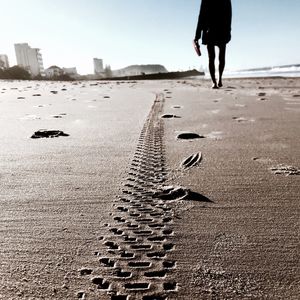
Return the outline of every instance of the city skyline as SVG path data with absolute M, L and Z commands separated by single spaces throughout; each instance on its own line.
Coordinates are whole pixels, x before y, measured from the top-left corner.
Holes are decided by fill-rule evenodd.
M 113 69 L 118 69 L 134 64 L 162 64 L 170 71 L 183 70 L 207 65 L 207 56 L 204 47 L 202 47 L 203 56 L 199 59 L 194 53 L 191 45 L 199 12 L 200 0 L 190 0 L 187 4 L 184 0 L 163 1 L 153 0 L 145 2 L 133 0 L 128 3 L 118 0 L 113 0 L 109 2 L 92 0 L 87 3 L 81 0 L 74 1 L 71 7 L 67 1 L 47 0 L 41 2 L 33 0 L 24 1 L 18 0 L 4 1 L 0 0 L 1 7 L 7 12 L 0 20 L 0 26 L 10 30 L 4 31 L 0 48 L 0 53 L 7 54 L 11 66 L 16 64 L 13 45 L 17 43 L 28 43 L 33 47 L 37 47 L 41 49 L 45 67 L 56 65 L 63 67 L 76 66 L 80 74 L 94 74 L 93 58 L 100 57 L 110 64 Z M 232 42 L 228 46 L 227 69 L 231 70 L 298 63 L 300 62 L 300 41 L 294 37 L 300 35 L 300 22 L 298 16 L 300 12 L 300 3 L 296 0 L 290 0 L 288 5 L 279 0 L 256 0 L 248 1 L 232 0 L 233 10 Z

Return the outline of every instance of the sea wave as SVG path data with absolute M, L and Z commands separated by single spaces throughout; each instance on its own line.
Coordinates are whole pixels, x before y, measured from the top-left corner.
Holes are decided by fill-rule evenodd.
M 228 71 L 224 72 L 224 77 L 230 78 L 232 77 L 236 78 L 243 77 L 273 77 L 277 76 L 286 77 L 300 77 L 300 66 L 290 66 L 286 67 L 276 67 L 267 69 L 263 69 L 259 70 L 260 69 L 253 70 L 233 71 Z

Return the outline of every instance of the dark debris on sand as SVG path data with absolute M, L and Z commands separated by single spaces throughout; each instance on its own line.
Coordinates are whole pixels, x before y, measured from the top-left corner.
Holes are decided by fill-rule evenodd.
M 56 130 L 38 130 L 40 131 L 36 131 L 31 137 L 32 139 L 45 138 L 52 138 L 62 136 L 68 136 L 70 135 L 63 132 L 64 131 Z

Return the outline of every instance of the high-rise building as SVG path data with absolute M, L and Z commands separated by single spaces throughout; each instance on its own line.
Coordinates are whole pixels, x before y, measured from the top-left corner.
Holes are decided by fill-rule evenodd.
M 94 63 L 94 72 L 97 76 L 98 75 L 104 72 L 103 64 L 103 60 L 101 59 L 95 58 L 93 59 Z
M 40 49 L 36 48 L 32 48 L 26 43 L 22 43 L 20 44 L 15 44 L 15 49 L 17 61 L 18 66 L 22 67 L 31 73 L 31 75 L 35 76 L 40 75 L 44 76 L 45 74 L 43 64 L 42 56 L 40 52 Z
M 0 68 L 6 69 L 9 68 L 8 56 L 5 54 L 0 54 Z

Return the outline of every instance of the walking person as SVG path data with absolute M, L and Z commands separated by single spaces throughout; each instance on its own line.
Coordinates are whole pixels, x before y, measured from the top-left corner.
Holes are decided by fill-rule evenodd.
M 222 77 L 225 66 L 226 45 L 231 39 L 231 31 L 232 11 L 231 0 L 202 0 L 200 10 L 196 32 L 194 41 L 199 48 L 199 39 L 202 39 L 202 44 L 207 46 L 209 61 L 209 70 L 212 82 L 213 83 L 212 88 L 215 89 L 222 87 Z M 216 45 L 219 49 L 219 74 L 218 81 L 216 80 L 215 69 L 215 49 Z

